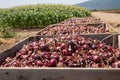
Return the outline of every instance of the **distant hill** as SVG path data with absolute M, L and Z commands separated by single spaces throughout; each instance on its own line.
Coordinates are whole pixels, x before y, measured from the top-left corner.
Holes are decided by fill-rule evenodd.
M 98 10 L 114 9 L 120 9 L 120 0 L 90 0 L 82 3 L 76 4 L 74 5 L 76 5 L 85 7 L 91 10 L 97 9 Z

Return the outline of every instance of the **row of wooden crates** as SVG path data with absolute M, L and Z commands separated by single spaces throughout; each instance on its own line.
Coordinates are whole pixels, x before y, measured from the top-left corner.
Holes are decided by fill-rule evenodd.
M 106 68 L 56 68 L 36 68 L 28 67 L 30 68 L 23 67 L 17 68 L 19 67 L 14 68 L 10 67 L 6 68 L 7 67 L 1 67 L 0 70 L 0 80 L 119 80 L 120 78 L 120 69 Z M 32 41 L 32 42 L 40 39 L 44 37 L 57 37 L 55 36 L 42 36 L 38 34 L 42 31 L 42 30 L 35 35 L 34 36 L 28 37 L 17 43 L 8 49 L 0 53 L 0 63 L 9 56 L 11 56 L 15 55 L 17 51 L 21 49 L 24 44 L 27 44 L 27 42 Z M 96 39 L 104 42 L 109 45 L 113 46 L 115 48 L 120 48 L 120 34 L 115 33 L 117 32 L 112 32 L 110 33 L 93 34 L 80 34 L 80 36 L 84 36 L 90 38 Z

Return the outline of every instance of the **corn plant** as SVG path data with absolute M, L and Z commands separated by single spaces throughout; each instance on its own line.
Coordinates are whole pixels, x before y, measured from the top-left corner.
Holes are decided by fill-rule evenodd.
M 58 23 L 66 19 L 74 17 L 84 17 L 89 16 L 91 15 L 89 11 L 87 9 L 80 7 L 75 6 L 63 5 L 45 5 L 47 4 L 39 5 L 41 4 L 37 5 L 23 6 L 17 7 L 6 9 L 1 9 L 0 12 L 0 26 L 4 27 L 8 26 L 14 28 L 31 28 L 45 26 L 52 24 Z

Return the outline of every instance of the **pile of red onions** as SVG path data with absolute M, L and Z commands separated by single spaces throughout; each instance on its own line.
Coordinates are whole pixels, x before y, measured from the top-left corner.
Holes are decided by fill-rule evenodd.
M 104 27 L 101 26 L 97 27 L 99 26 L 85 25 L 73 25 L 75 26 L 71 25 L 58 25 L 54 26 L 55 25 L 51 26 L 45 29 L 41 32 L 38 34 L 43 35 L 52 35 L 50 36 L 55 35 L 64 35 L 75 34 L 88 33 L 107 33 L 110 31 L 108 30 Z
M 46 28 L 39 33 L 39 35 L 52 35 L 50 36 L 55 35 L 67 35 L 74 34 L 89 33 L 109 33 L 109 30 L 104 26 L 100 24 L 98 25 L 92 25 L 86 23 L 88 23 L 92 23 L 90 24 L 95 23 L 96 23 L 100 22 L 98 23 L 102 22 L 98 19 L 91 17 L 88 17 L 84 18 L 72 18 L 62 22 L 60 24 L 56 25 L 51 25 Z M 83 24 L 81 23 L 85 23 L 87 24 Z
M 114 49 L 110 46 L 105 44 L 106 43 L 100 42 L 100 41 L 89 38 L 78 36 L 61 36 L 63 37 L 49 38 L 42 38 L 38 41 L 32 42 L 30 42 L 22 47 L 16 54 L 16 56 L 12 58 L 11 57 L 7 57 L 4 62 L 0 65 L 2 67 L 72 67 L 89 68 L 119 68 L 120 66 L 120 50 L 118 49 Z
M 101 20 L 94 17 L 85 17 L 81 18 L 71 18 L 64 21 L 59 24 L 74 24 L 72 23 L 76 24 L 83 23 L 81 24 L 87 23 L 91 24 L 94 23 L 92 24 L 97 23 L 101 23 L 102 21 Z

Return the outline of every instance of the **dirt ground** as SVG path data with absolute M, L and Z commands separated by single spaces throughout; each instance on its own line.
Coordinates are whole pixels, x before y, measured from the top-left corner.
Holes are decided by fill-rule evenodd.
M 97 17 L 95 18 L 99 18 L 103 21 L 112 25 L 115 31 L 119 32 L 120 33 L 120 14 L 112 13 L 98 12 L 92 12 L 92 16 Z M 119 27 L 117 27 L 118 25 Z
M 13 38 L 0 38 L 0 52 L 1 52 L 9 48 L 14 44 L 27 37 L 35 35 L 35 34 L 41 30 L 42 29 L 26 29 L 20 30 L 22 29 L 18 29 L 14 30 L 16 32 L 16 36 Z
M 115 13 L 120 14 L 120 10 L 119 9 L 117 10 L 105 10 L 104 12 L 104 10 L 101 12 L 113 13 Z

